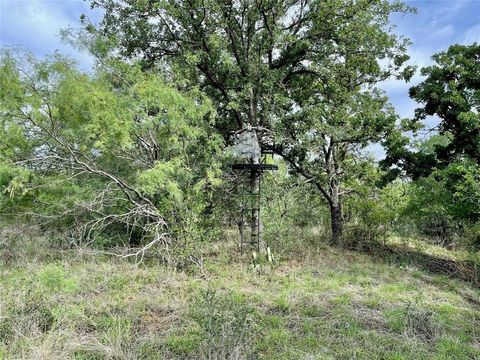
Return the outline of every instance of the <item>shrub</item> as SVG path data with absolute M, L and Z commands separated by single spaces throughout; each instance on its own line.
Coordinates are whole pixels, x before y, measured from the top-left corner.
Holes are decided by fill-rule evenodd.
M 350 248 L 367 250 L 371 250 L 388 237 L 397 227 L 400 220 L 399 216 L 406 205 L 407 200 L 404 196 L 405 187 L 408 185 L 401 182 L 395 182 L 383 188 L 379 188 L 374 186 L 368 188 L 363 188 L 362 192 L 346 199 L 346 224 L 344 244 Z
M 254 312 L 245 302 L 242 298 L 232 293 L 222 293 L 208 289 L 201 291 L 193 300 L 190 306 L 188 314 L 193 323 L 188 324 L 188 330 L 170 335 L 167 344 L 168 348 L 175 353 L 192 356 L 196 358 L 209 359 L 247 359 L 252 350 L 249 346 L 249 342 L 255 337 L 255 331 Z
M 217 159 L 222 143 L 219 135 L 213 130 L 214 112 L 208 99 L 196 90 L 182 93 L 167 85 L 162 78 L 151 73 L 144 73 L 138 66 L 112 61 L 91 75 L 84 74 L 78 71 L 72 61 L 57 54 L 40 61 L 31 54 L 3 51 L 0 60 L 0 107 L 2 111 L 0 122 L 0 137 L 8 146 L 0 146 L 0 207 L 13 218 L 39 222 L 48 231 L 62 231 L 71 243 L 91 244 L 99 240 L 101 248 L 127 244 L 136 247 L 154 243 L 170 249 L 177 247 L 184 248 L 189 241 L 198 242 L 210 237 L 212 228 L 207 212 L 210 196 L 219 182 L 219 163 Z

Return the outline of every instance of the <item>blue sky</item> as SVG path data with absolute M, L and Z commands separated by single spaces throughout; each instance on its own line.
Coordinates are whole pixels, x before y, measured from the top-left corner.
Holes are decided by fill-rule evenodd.
M 28 48 L 39 56 L 51 53 L 57 49 L 78 59 L 81 68 L 86 71 L 91 67 L 92 61 L 88 55 L 79 53 L 69 46 L 61 43 L 58 35 L 60 29 L 70 26 L 75 27 L 79 26 L 79 16 L 83 13 L 87 14 L 93 21 L 99 20 L 101 14 L 97 11 L 91 11 L 88 4 L 82 0 L 0 0 L 0 46 L 18 45 Z M 411 62 L 421 67 L 431 63 L 430 56 L 436 52 L 444 50 L 451 44 L 456 43 L 467 44 L 480 41 L 480 0 L 422 0 L 420 1 L 407 1 L 408 4 L 417 8 L 419 14 L 413 15 L 393 16 L 392 20 L 397 26 L 397 32 L 409 37 L 413 43 L 409 50 L 411 57 Z M 408 96 L 408 88 L 420 81 L 421 77 L 417 73 L 409 84 L 397 81 L 388 81 L 382 84 L 382 88 L 386 91 L 401 117 L 411 117 L 415 108 L 415 104 Z
M 389 96 L 397 111 L 402 117 L 412 117 L 416 103 L 408 98 L 408 88 L 422 80 L 418 72 L 421 67 L 432 63 L 431 57 L 434 53 L 445 50 L 453 43 L 470 44 L 474 42 L 480 42 L 480 0 L 422 0 L 420 1 L 407 1 L 408 4 L 417 8 L 418 15 L 393 16 L 392 21 L 397 27 L 397 32 L 410 38 L 413 44 L 409 49 L 412 63 L 418 66 L 417 73 L 408 84 L 398 81 L 387 81 L 382 86 Z

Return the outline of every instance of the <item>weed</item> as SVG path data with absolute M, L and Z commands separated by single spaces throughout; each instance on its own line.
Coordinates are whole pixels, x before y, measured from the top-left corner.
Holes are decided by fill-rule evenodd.
M 64 270 L 61 266 L 55 264 L 51 264 L 44 267 L 37 275 L 39 284 L 45 287 L 50 291 L 56 292 L 71 293 L 78 291 L 79 287 L 75 279 L 67 277 L 67 276 Z
M 423 341 L 432 342 L 440 334 L 440 328 L 438 324 L 434 319 L 435 315 L 433 311 L 420 307 L 417 301 L 413 302 L 409 302 L 404 306 L 387 312 L 388 323 L 393 330 L 404 333 L 407 336 L 419 336 Z
M 255 331 L 255 323 L 253 310 L 248 306 L 242 298 L 233 293 L 227 293 L 223 294 L 211 289 L 201 291 L 196 301 L 192 303 L 190 311 L 191 317 L 199 326 L 202 332 L 204 339 L 200 348 L 200 353 L 208 359 L 236 359 L 245 358 L 249 350 L 248 342 L 254 337 Z

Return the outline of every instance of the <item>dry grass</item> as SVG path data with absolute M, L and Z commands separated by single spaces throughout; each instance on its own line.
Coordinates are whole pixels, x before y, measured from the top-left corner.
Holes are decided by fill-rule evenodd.
M 326 247 L 312 248 L 272 265 L 264 264 L 254 269 L 247 258 L 239 260 L 233 245 L 215 246 L 204 260 L 203 268 L 191 268 L 188 273 L 166 268 L 152 262 L 138 266 L 129 262 L 105 257 L 59 253 L 54 256 L 43 250 L 45 257 L 15 257 L 13 248 L 8 249 L 8 261 L 0 262 L 0 359 L 311 359 L 469 359 L 480 357 L 480 293 L 478 289 L 463 281 L 429 273 L 411 264 L 404 266 L 376 261 L 367 255 Z

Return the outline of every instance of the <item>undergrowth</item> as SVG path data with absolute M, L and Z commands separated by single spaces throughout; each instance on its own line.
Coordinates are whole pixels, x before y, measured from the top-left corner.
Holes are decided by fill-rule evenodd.
M 217 245 L 199 266 L 182 271 L 148 261 L 140 265 L 119 259 L 66 252 L 54 253 L 46 251 L 43 258 L 14 257 L 14 249 L 0 253 L 0 359 L 283 359 L 480 359 L 480 291 L 468 282 L 427 271 L 413 263 L 405 263 L 382 261 L 365 254 L 323 246 L 308 249 L 277 262 L 253 267 L 247 256 L 241 260 L 231 242 L 223 246 Z

